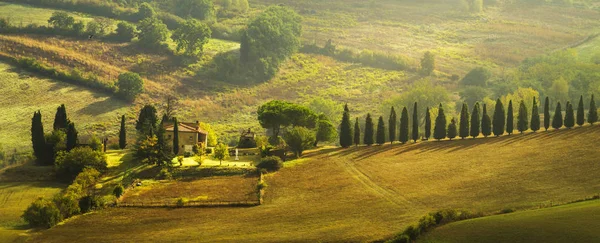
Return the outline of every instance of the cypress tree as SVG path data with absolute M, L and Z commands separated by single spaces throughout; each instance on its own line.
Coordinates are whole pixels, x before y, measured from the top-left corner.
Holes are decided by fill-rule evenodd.
M 429 109 L 429 107 L 426 108 L 425 123 L 425 139 L 428 140 L 431 136 L 431 125 L 432 127 L 431 119 L 431 115 Z
M 575 123 L 574 112 L 572 104 L 569 102 L 567 102 L 566 106 L 566 110 L 564 120 L 564 126 L 570 129 L 574 127 Z
M 549 97 L 546 97 L 544 107 L 544 127 L 546 132 L 549 128 L 550 126 L 550 113 L 549 109 L 550 109 L 549 101 Z
M 418 107 L 417 102 L 414 103 L 412 121 L 413 121 L 412 128 L 412 138 L 415 143 L 416 143 L 419 138 L 419 126 L 418 111 Z
M 173 157 L 173 149 L 168 143 L 165 138 L 166 129 L 164 127 L 164 122 L 161 121 L 161 122 L 158 127 L 156 132 L 157 142 L 156 147 L 157 145 L 159 154 L 157 160 L 158 158 L 158 165 L 164 165 L 171 166 L 171 160 Z
M 514 129 L 514 118 L 513 105 L 512 100 L 510 100 L 507 112 L 506 128 L 506 132 L 510 135 L 513 133 Z
M 451 122 L 448 126 L 448 128 L 447 135 L 450 140 L 454 139 L 457 135 L 457 128 L 456 123 L 454 117 L 453 119 L 452 117 Z
M 434 130 L 434 138 L 438 140 L 438 141 L 445 138 L 446 136 L 446 119 L 442 105 L 443 104 L 440 104 L 438 114 L 435 125 Z
M 384 121 L 382 116 L 380 116 L 378 122 L 377 128 L 376 139 L 377 144 L 381 145 L 385 143 L 386 139 L 385 132 L 385 126 Z
M 391 143 L 392 143 L 396 140 L 397 120 L 397 115 L 393 106 L 391 108 L 388 124 L 389 128 L 388 126 L 389 132 L 388 130 L 390 144 Z
M 66 147 L 67 151 L 70 151 L 77 146 L 78 137 L 78 133 L 73 122 L 70 122 L 67 129 L 66 134 Z
M 364 144 L 368 145 L 369 146 L 373 144 L 374 143 L 373 139 L 374 133 L 373 131 L 374 129 L 373 125 L 374 126 L 370 113 L 368 113 L 366 118 L 365 121 L 365 125 L 364 140 Z
M 155 107 L 151 105 L 145 105 L 140 111 L 138 118 L 136 122 L 136 129 L 140 132 L 144 134 L 149 135 L 149 130 L 155 131 L 156 129 L 158 119 L 157 116 L 157 111 Z
M 34 155 L 36 156 L 38 163 L 43 164 L 46 154 L 46 145 L 42 120 L 42 116 L 40 111 L 35 111 L 32 120 L 31 130 L 32 138 L 32 146 L 34 151 Z
M 539 130 L 540 128 L 540 119 L 537 102 L 536 98 L 534 96 L 533 100 L 532 115 L 531 122 L 530 126 L 532 131 L 535 132 Z
M 517 125 L 518 130 L 521 134 L 528 129 L 528 118 L 527 109 L 525 104 L 524 101 L 521 101 L 519 108 L 518 118 Z
M 563 125 L 563 120 L 561 108 L 561 104 L 562 103 L 558 102 L 556 108 L 552 123 L 552 127 L 555 129 L 560 129 Z
M 465 103 L 463 103 L 460 115 L 460 122 L 459 127 L 460 125 L 459 132 L 459 136 L 463 139 L 469 136 L 469 116 L 468 105 Z
M 588 123 L 590 123 L 592 125 L 596 122 L 598 121 L 598 117 L 597 108 L 595 104 L 594 97 L 594 95 L 591 96 L 588 118 Z
M 406 107 L 404 107 L 401 114 L 400 123 L 400 128 L 399 141 L 403 144 L 404 144 L 409 141 L 409 123 L 408 112 Z
M 347 148 L 351 146 L 353 141 L 352 138 L 352 130 L 350 118 L 350 113 L 347 104 L 344 107 L 344 111 L 340 127 L 340 144 L 343 148 Z
M 63 129 L 64 132 L 68 127 L 69 123 L 66 112 L 66 108 L 64 104 L 61 104 L 57 109 L 55 116 L 53 127 L 54 131 L 55 130 Z
M 493 117 L 493 132 L 496 137 L 497 137 L 504 134 L 505 130 L 506 116 L 504 107 L 500 99 L 497 99 L 495 107 L 495 109 Z
M 361 132 L 359 124 L 359 120 L 360 119 L 356 118 L 354 129 L 354 142 L 355 146 L 361 145 L 360 144 L 360 134 Z
M 122 115 L 121 120 L 120 128 L 119 133 L 119 148 L 124 150 L 127 144 L 126 141 L 126 134 L 125 119 L 125 115 Z
M 471 116 L 470 136 L 471 136 L 474 138 L 478 137 L 480 133 L 480 122 L 481 124 L 480 117 L 480 106 L 478 102 L 476 102 L 473 109 Z
M 489 137 L 487 136 L 491 135 L 491 120 L 487 112 L 486 104 L 483 104 L 483 110 L 481 122 L 481 130 L 484 137 Z
M 174 124 L 174 128 L 173 133 L 174 131 L 173 142 L 173 152 L 175 155 L 179 154 L 179 134 L 178 121 L 176 117 L 174 117 L 173 120 Z
M 584 105 L 583 101 L 583 97 L 581 94 L 577 109 L 577 125 L 581 127 L 582 126 L 583 126 L 585 122 Z

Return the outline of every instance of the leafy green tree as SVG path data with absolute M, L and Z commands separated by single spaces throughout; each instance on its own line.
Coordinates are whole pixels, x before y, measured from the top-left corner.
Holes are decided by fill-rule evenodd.
M 263 128 L 272 129 L 273 133 L 272 139 L 279 137 L 281 127 L 293 126 L 301 126 L 309 128 L 315 128 L 317 124 L 318 116 L 312 111 L 306 107 L 288 102 L 276 100 L 274 100 L 261 105 L 258 109 L 257 113 L 259 122 Z M 352 145 L 352 140 L 350 137 L 348 146 Z M 348 126 L 351 127 L 348 113 Z
M 547 96 L 545 100 L 544 109 L 544 126 L 546 132 L 550 126 L 550 106 L 549 97 Z
M 75 19 L 67 13 L 66 12 L 56 11 L 58 12 L 53 12 L 52 16 L 48 19 L 48 23 L 54 27 L 54 28 L 67 30 L 72 29 L 72 28 L 75 23 Z
M 409 124 L 408 111 L 406 107 L 404 107 L 401 114 L 400 123 L 400 128 L 399 141 L 403 144 L 404 144 L 409 141 Z
M 214 158 L 220 161 L 220 165 L 222 165 L 222 161 L 228 159 L 229 157 L 229 149 L 227 145 L 222 143 L 220 143 L 215 147 L 214 152 Z
M 525 101 L 521 101 L 519 108 L 518 118 L 517 123 L 518 130 L 521 134 L 528 129 L 528 119 L 527 108 L 524 102 Z
M 124 150 L 127 145 L 127 140 L 125 122 L 125 115 L 122 115 L 121 119 L 121 123 L 119 133 L 119 148 Z
M 66 150 L 66 133 L 62 130 L 53 130 L 51 133 L 45 134 L 45 142 L 46 140 L 45 147 L 46 151 L 44 152 L 44 156 L 43 160 L 45 165 L 55 165 L 55 159 L 58 153 Z
M 500 99 L 497 99 L 493 117 L 493 132 L 495 136 L 499 136 L 504 134 L 505 130 L 505 126 L 506 118 L 504 107 Z
M 56 165 L 57 175 L 65 181 L 73 181 L 77 176 L 80 173 L 86 168 L 92 168 L 100 172 L 103 172 L 107 170 L 107 160 L 105 155 L 100 151 L 96 151 L 88 147 L 79 147 L 73 149 L 69 152 L 60 152 L 57 156 L 56 161 Z
M 385 126 L 384 121 L 382 116 L 380 116 L 378 122 L 376 134 L 376 140 L 377 144 L 381 145 L 385 143 L 386 136 L 385 133 Z
M 303 152 L 304 151 L 312 146 L 315 140 L 315 133 L 309 129 L 301 126 L 296 126 L 288 131 L 284 136 L 285 141 L 286 143 L 294 153 L 297 158 L 301 157 Z
M 585 113 L 584 108 L 583 95 L 581 95 L 580 98 L 577 109 L 577 125 L 580 126 L 580 127 L 584 125 L 585 121 Z
M 136 73 L 131 72 L 127 72 L 119 75 L 117 85 L 118 89 L 118 93 L 123 97 L 130 100 L 134 100 L 137 96 L 143 92 L 144 88 L 144 82 L 140 75 Z
M 55 116 L 53 127 L 54 130 L 58 130 L 61 129 L 65 130 L 67 129 L 69 124 L 69 120 L 67 116 L 66 108 L 64 104 L 60 104 L 62 105 L 58 107 Z
M 347 103 L 344 107 L 344 111 L 340 127 L 340 144 L 343 148 L 347 148 L 351 146 L 353 141 L 352 127 L 351 125 L 349 109 Z
M 478 102 L 476 102 L 473 108 L 472 114 L 471 115 L 470 130 L 469 135 L 474 138 L 478 137 L 480 133 L 480 123 L 481 125 L 480 116 L 480 106 Z
M 418 109 L 417 102 L 415 102 L 413 109 L 413 115 L 412 119 L 413 123 L 412 128 L 412 140 L 416 143 L 419 137 L 419 124 L 418 113 Z
M 173 153 L 177 155 L 178 153 L 179 155 L 179 124 L 176 117 L 174 117 L 173 120 L 174 125 L 174 129 L 173 143 Z
M 156 12 L 152 6 L 147 2 L 143 2 L 138 8 L 137 14 L 137 18 L 140 20 L 157 17 L 156 16 Z
M 510 100 L 507 112 L 506 131 L 509 134 L 507 135 L 511 135 L 513 133 L 514 129 L 514 118 L 513 105 L 512 100 Z M 522 100 L 521 102 L 523 102 Z M 527 122 L 526 120 L 525 122 Z M 519 111 L 520 113 L 520 110 Z
M 337 136 L 337 131 L 335 127 L 324 114 L 319 115 L 319 120 L 317 126 L 316 138 L 314 143 L 314 147 L 317 147 L 319 141 L 320 142 L 331 142 L 335 140 Z
M 77 146 L 78 142 L 78 133 L 73 122 L 70 122 L 67 129 L 66 134 L 66 150 L 69 151 L 70 151 Z
M 177 44 L 177 52 L 183 51 L 185 55 L 190 56 L 196 56 L 204 51 L 203 46 L 207 44 L 210 39 L 212 32 L 208 25 L 198 21 L 194 19 L 189 19 L 178 28 L 178 29 L 173 32 L 172 38 Z
M 434 133 L 433 135 L 435 139 L 440 140 L 446 138 L 447 133 L 446 132 L 446 117 L 441 103 L 438 110 L 438 116 L 437 116 L 435 125 L 434 129 Z
M 90 35 L 99 36 L 103 35 L 105 34 L 101 32 L 101 27 L 99 23 L 95 21 L 91 21 L 87 23 L 86 30 L 86 34 Z
M 470 133 L 469 126 L 469 116 L 468 105 L 465 103 L 463 103 L 463 104 L 460 115 L 460 122 L 459 127 L 460 125 L 459 132 L 459 136 L 463 139 L 469 136 L 469 131 Z
M 420 73 L 425 76 L 429 76 L 434 73 L 433 72 L 435 69 L 435 58 L 434 54 L 429 51 L 425 52 L 424 56 L 421 60 L 421 66 Z
M 324 114 L 329 121 L 334 121 L 339 119 L 343 115 L 343 111 L 339 109 L 340 105 L 339 102 L 333 100 L 329 98 L 318 97 L 313 99 L 306 103 L 306 106 L 313 111 L 318 114 Z
M 588 118 L 588 123 L 590 123 L 592 125 L 596 122 L 598 121 L 598 117 L 597 108 L 594 99 L 594 95 L 591 96 Z
M 137 31 L 136 26 L 127 22 L 118 22 L 115 36 L 117 40 L 129 42 L 130 41 L 137 35 Z
M 364 142 L 365 145 L 371 146 L 373 143 L 374 145 L 374 126 L 370 113 L 366 115 L 365 123 Z
M 354 129 L 354 145 L 356 146 L 360 145 L 360 136 L 361 132 L 359 123 L 359 119 L 357 117 L 356 119 Z
M 476 102 L 480 102 L 483 101 L 487 96 L 488 98 L 488 89 L 485 87 L 479 86 L 469 85 L 463 88 L 462 88 L 459 94 L 464 103 L 469 104 L 473 104 L 473 106 Z
M 141 133 L 145 134 L 149 134 L 149 131 L 152 130 L 152 131 L 156 130 L 158 117 L 157 119 L 157 112 L 156 108 L 152 105 L 145 105 L 140 111 L 138 118 L 136 122 L 136 130 Z
M 552 122 L 552 127 L 555 129 L 560 129 L 563 125 L 563 120 L 562 113 L 561 104 L 562 103 L 558 102 L 555 111 L 554 116 Z
M 390 143 L 393 143 L 396 139 L 397 125 L 396 125 L 398 120 L 397 119 L 397 115 L 393 106 L 392 105 L 388 122 L 388 127 L 389 131 L 388 131 Z
M 482 67 L 478 67 L 473 69 L 460 81 L 460 84 L 464 87 L 470 86 L 487 87 L 487 83 L 489 79 L 490 79 L 492 75 L 490 71 L 487 69 Z
M 569 102 L 567 102 L 566 106 L 566 110 L 564 120 L 564 126 L 570 129 L 574 127 L 575 123 L 574 112 L 572 104 Z
M 33 116 L 32 121 L 31 129 L 33 150 L 38 163 L 44 165 L 49 165 L 47 160 L 48 156 L 47 155 L 46 142 L 45 138 L 41 112 L 39 111 L 35 111 Z
M 78 195 L 77 195 L 73 193 L 67 193 L 69 192 L 65 193 L 59 193 L 54 196 L 52 200 L 56 206 L 60 213 L 62 219 L 66 219 L 71 217 L 80 213 L 79 203 L 78 205 L 79 200 Z
M 531 124 L 530 126 L 532 131 L 535 132 L 539 130 L 540 128 L 540 118 L 539 114 L 537 101 L 535 97 L 533 99 L 532 116 L 531 120 Z
M 169 37 L 170 33 L 167 27 L 160 19 L 154 17 L 152 18 L 148 18 L 144 19 L 139 23 L 137 28 L 139 31 L 138 38 L 141 45 L 148 49 L 152 49 L 155 48 L 160 47 L 161 43 L 165 42 Z
M 451 121 L 452 122 L 448 125 L 447 136 L 450 140 L 454 139 L 457 135 L 457 128 L 456 123 L 454 118 L 452 118 Z
M 43 227 L 50 228 L 56 225 L 62 220 L 60 211 L 52 201 L 40 197 L 29 206 L 25 211 L 21 217 L 32 227 Z
M 218 143 L 218 139 L 217 134 L 214 130 L 210 124 L 201 122 L 199 123 L 199 127 L 208 133 L 207 140 L 207 145 L 205 146 L 213 147 L 217 145 Z
M 425 138 L 428 140 L 431 136 L 431 125 L 432 127 L 431 119 L 431 115 L 429 109 L 429 107 L 426 108 L 425 123 Z
M 124 187 L 120 184 L 116 186 L 115 187 L 113 190 L 113 194 L 117 199 L 121 197 L 123 195 L 124 191 Z
M 176 0 L 176 11 L 179 16 L 186 18 L 192 17 L 201 20 L 211 20 L 215 18 L 215 8 L 212 0 Z
M 481 130 L 484 137 L 489 137 L 487 136 L 491 135 L 492 130 L 491 125 L 491 120 L 487 112 L 486 104 L 483 104 L 483 109 L 481 123 Z

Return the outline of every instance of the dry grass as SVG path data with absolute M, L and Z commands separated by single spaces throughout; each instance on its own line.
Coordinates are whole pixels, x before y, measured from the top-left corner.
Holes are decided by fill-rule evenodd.
M 136 209 L 116 208 L 84 216 L 44 232 L 35 238 L 33 242 L 60 242 L 68 240 L 75 235 L 82 241 L 143 241 L 149 239 L 160 242 L 194 241 L 207 242 L 231 242 L 248 241 L 252 242 L 329 241 L 371 241 L 391 236 L 429 211 L 445 208 L 460 208 L 493 212 L 506 208 L 532 208 L 546 203 L 570 201 L 594 195 L 600 191 L 600 170 L 597 163 L 600 126 L 484 139 L 446 142 L 429 142 L 412 145 L 391 145 L 353 148 L 346 150 L 336 148 L 310 152 L 305 160 L 266 177 L 269 186 L 266 191 L 264 205 L 250 208 L 156 209 Z

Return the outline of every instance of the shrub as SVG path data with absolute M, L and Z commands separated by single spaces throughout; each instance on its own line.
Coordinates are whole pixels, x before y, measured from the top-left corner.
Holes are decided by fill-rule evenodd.
M 77 177 L 86 167 L 95 169 L 100 172 L 107 171 L 107 163 L 105 155 L 101 152 L 95 151 L 88 147 L 80 147 L 74 149 L 69 152 L 63 151 L 58 154 L 56 160 L 56 165 L 57 175 L 62 179 L 66 181 L 71 181 Z
M 116 36 L 114 38 L 120 41 L 124 41 L 128 42 L 132 40 L 136 35 L 137 30 L 136 29 L 135 25 L 125 22 L 119 22 L 117 26 L 116 32 L 114 36 Z
M 176 206 L 179 207 L 184 207 L 186 203 L 187 204 L 189 201 L 189 200 L 185 198 L 179 198 L 176 203 Z
M 25 211 L 22 217 L 31 227 L 43 227 L 50 228 L 54 226 L 61 221 L 61 213 L 54 203 L 51 201 L 43 198 L 39 198 L 31 204 Z
M 60 212 L 63 219 L 69 218 L 80 213 L 80 207 L 79 209 L 78 199 L 76 194 L 67 192 L 68 193 L 60 193 L 56 195 L 53 199 L 53 201 L 57 207 Z
M 79 205 L 81 212 L 82 213 L 86 213 L 91 211 L 96 205 L 96 201 L 94 197 L 90 195 L 82 197 L 79 201 Z
M 170 180 L 172 179 L 172 175 L 170 171 L 166 168 L 162 168 L 159 173 L 158 175 L 158 179 L 165 180 Z
M 302 156 L 303 151 L 313 146 L 316 139 L 315 133 L 309 129 L 304 127 L 295 127 L 288 131 L 285 135 L 285 141 L 294 153 L 298 158 Z
M 113 191 L 113 195 L 118 199 L 119 198 L 123 195 L 124 191 L 124 187 L 120 184 L 116 186 Z
M 270 172 L 275 171 L 277 171 L 283 167 L 283 164 L 282 159 L 276 156 L 270 156 L 268 157 L 262 158 L 260 162 L 257 166 L 258 169 L 265 169 Z

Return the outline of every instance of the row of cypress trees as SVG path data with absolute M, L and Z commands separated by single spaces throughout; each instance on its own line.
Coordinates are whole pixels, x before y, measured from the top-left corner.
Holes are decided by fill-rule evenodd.
M 36 157 L 39 164 L 46 165 L 53 165 L 56 151 L 55 147 L 58 141 L 54 141 L 61 137 L 61 133 L 66 134 L 66 150 L 69 151 L 76 147 L 78 143 L 78 132 L 75 126 L 75 123 L 69 120 L 67 114 L 65 105 L 63 104 L 57 108 L 53 125 L 53 132 L 50 134 L 45 134 L 43 124 L 41 111 L 36 111 L 32 118 L 31 133 L 32 145 L 35 157 Z
M 515 131 L 513 102 L 510 100 L 506 111 L 501 99 L 497 99 L 492 117 L 488 115 L 486 104 L 483 104 L 483 110 L 479 103 L 475 103 L 471 115 L 467 104 L 463 104 L 460 115 L 460 120 L 458 124 L 455 119 L 451 119 L 450 124 L 446 124 L 447 119 L 442 105 L 440 104 L 433 131 L 433 138 L 439 140 L 447 138 L 452 139 L 459 137 L 463 139 L 470 136 L 474 138 L 482 134 L 485 138 L 491 135 L 500 136 L 506 133 L 511 134 Z M 387 141 L 392 143 L 397 140 L 403 144 L 412 139 L 415 143 L 419 138 L 419 129 L 418 106 L 415 101 L 412 116 L 412 133 L 409 135 L 409 115 L 406 107 L 401 111 L 398 139 L 396 135 L 398 118 L 394 107 L 391 108 L 388 122 Z M 561 103 L 557 103 L 552 122 L 550 124 L 550 100 L 546 96 L 544 108 L 544 129 L 548 130 L 551 124 L 554 129 L 559 129 L 563 127 L 571 128 L 576 125 L 582 126 L 585 122 L 585 114 L 582 95 L 579 101 L 576 115 L 571 103 L 567 102 L 565 114 L 563 118 Z M 524 101 L 520 102 L 517 112 L 516 130 L 522 133 L 530 129 L 535 132 L 541 129 L 541 123 L 537 100 L 534 96 L 530 118 Z M 358 118 L 356 118 L 353 130 L 350 120 L 350 112 L 346 104 L 344 111 L 340 128 L 340 146 L 345 147 L 361 144 L 361 131 Z M 386 140 L 385 122 L 382 116 L 379 117 L 376 131 L 371 113 L 366 116 L 362 143 L 367 145 L 378 144 L 384 144 Z M 587 118 L 587 122 L 593 125 L 598 119 L 597 108 L 592 94 Z M 428 140 L 431 136 L 432 122 L 429 107 L 426 107 L 424 139 Z

